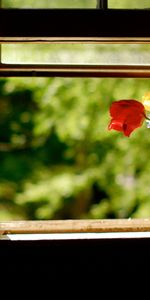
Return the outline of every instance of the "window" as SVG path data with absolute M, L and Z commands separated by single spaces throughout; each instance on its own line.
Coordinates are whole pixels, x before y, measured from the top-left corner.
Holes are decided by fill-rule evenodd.
M 3 221 L 8 205 L 11 209 L 5 220 L 11 215 L 11 211 L 15 206 L 17 213 L 13 219 L 31 219 L 42 220 L 57 219 L 59 230 L 69 231 L 73 230 L 81 232 L 86 218 L 88 221 L 85 231 L 89 230 L 90 219 L 119 219 L 119 225 L 121 219 L 148 217 L 149 212 L 148 191 L 143 189 L 147 186 L 146 175 L 147 169 L 142 169 L 147 160 L 147 156 L 141 157 L 141 151 L 138 145 L 142 138 L 145 145 L 145 154 L 148 146 L 147 135 L 144 129 L 134 141 L 117 140 L 106 137 L 104 127 L 108 120 L 108 114 L 109 103 L 114 99 L 136 97 L 140 99 L 149 88 L 150 67 L 149 46 L 150 39 L 149 24 L 149 9 L 124 9 L 109 8 L 109 4 L 114 7 L 113 1 L 86 1 L 86 7 L 78 7 L 83 1 L 76 1 L 78 9 L 67 8 L 61 9 L 52 9 L 42 2 L 42 7 L 35 1 L 36 7 L 31 9 L 26 0 L 26 8 L 18 1 L 7 1 L 2 3 L 2 8 L 0 12 L 1 26 L 0 30 L 1 52 L 0 74 L 1 78 L 1 113 L 6 119 L 2 118 L 1 125 L 8 124 L 7 136 L 2 131 L 2 140 L 0 147 L 2 155 L 1 192 L 1 215 Z M 130 222 L 126 220 L 121 223 L 125 230 L 138 228 L 142 226 L 147 230 L 150 223 L 133 220 Z M 102 221 L 99 226 L 92 220 L 91 231 L 104 230 Z M 119 230 L 116 220 L 105 227 Z M 48 232 L 50 227 L 57 227 L 55 221 L 50 224 L 43 223 Z M 34 222 L 30 226 L 31 231 L 36 232 Z M 132 155 L 127 154 L 133 142 Z M 142 188 L 136 188 L 141 177 Z M 59 221 L 66 219 L 65 228 Z M 117 190 L 114 194 L 113 190 L 112 180 Z M 83 89 L 83 100 L 78 97 Z M 20 228 L 24 229 L 24 223 L 18 223 Z M 21 177 L 22 167 L 26 178 Z M 11 228 L 18 231 L 15 223 Z M 142 201 L 142 210 L 137 209 Z M 114 154 L 110 155 L 110 149 L 114 149 Z M 39 223 L 39 231 L 44 227 Z M 14 152 L 17 159 L 14 165 Z M 3 234 L 5 225 L 1 224 Z M 128 82 L 128 89 L 123 88 Z M 70 224 L 67 219 L 74 219 Z M 141 26 L 139 19 L 144 20 Z M 139 160 L 134 162 L 138 154 Z M 11 203 L 12 196 L 16 200 Z M 86 103 L 90 96 L 91 102 Z M 20 101 L 16 104 L 17 96 Z M 80 222 L 74 220 L 81 218 Z M 9 101 L 12 96 L 14 101 Z M 121 172 L 118 165 L 122 166 Z M 64 95 L 60 101 L 63 91 Z M 102 93 L 105 100 L 102 100 Z M 92 200 L 92 207 L 89 208 Z M 40 159 L 43 165 L 39 163 Z
M 118 283 L 122 291 L 126 291 L 135 278 L 137 284 L 141 273 L 144 280 L 144 292 L 146 268 L 149 260 L 150 234 L 149 169 L 149 129 L 143 125 L 132 138 L 125 137 L 118 132 L 108 132 L 107 127 L 109 120 L 109 107 L 113 100 L 134 98 L 140 100 L 144 93 L 149 91 L 150 63 L 149 49 L 150 45 L 150 13 L 148 1 L 97 1 L 91 0 L 81 1 L 17 1 L 5 0 L 1 2 L 0 17 L 1 22 L 0 31 L 1 54 L 0 69 L 0 218 L 1 285 L 6 292 L 16 295 L 18 285 L 24 294 L 33 292 L 33 299 L 42 291 L 42 295 L 61 292 L 61 297 L 68 294 L 68 286 L 74 294 L 80 290 L 80 295 L 90 288 L 99 295 L 105 292 L 104 300 L 109 286 L 113 285 L 112 292 Z M 36 285 L 32 284 L 34 277 Z M 134 298 L 136 292 L 134 286 Z

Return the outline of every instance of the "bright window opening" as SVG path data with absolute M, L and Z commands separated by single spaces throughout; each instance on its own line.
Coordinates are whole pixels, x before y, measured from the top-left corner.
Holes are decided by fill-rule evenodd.
M 115 64 L 122 65 L 141 65 L 139 64 L 150 65 L 150 44 L 114 44 L 110 45 L 106 44 L 99 45 L 89 44 L 48 44 L 44 45 L 40 44 L 3 44 L 2 47 L 2 63 L 18 64 L 84 64 L 111 65 Z

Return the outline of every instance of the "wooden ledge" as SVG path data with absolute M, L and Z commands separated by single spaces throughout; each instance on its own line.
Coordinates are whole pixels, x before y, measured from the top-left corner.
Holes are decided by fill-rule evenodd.
M 39 221 L 18 221 L 0 222 L 0 235 L 15 234 L 27 234 L 38 233 L 36 234 L 45 233 L 89 233 L 100 232 L 98 233 L 105 232 L 146 232 L 150 231 L 150 219 L 112 219 L 114 220 L 106 219 L 102 219 L 100 220 L 53 220 L 45 221 L 47 220 Z
M 115 77 L 124 78 L 150 78 L 150 65 L 95 65 L 91 64 L 91 65 L 85 64 L 87 65 L 79 64 L 49 64 L 45 65 L 33 64 L 4 64 L 0 63 L 0 77 L 36 77 L 38 76 L 47 77 L 97 77 L 101 78 L 108 77 L 117 78 Z

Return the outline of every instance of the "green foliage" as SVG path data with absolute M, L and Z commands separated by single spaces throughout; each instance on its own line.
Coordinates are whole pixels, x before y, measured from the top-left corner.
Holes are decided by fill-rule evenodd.
M 35 0 L 28 0 L 24 1 L 20 0 L 2 0 L 2 3 L 3 7 L 20 8 L 96 8 L 96 6 L 97 0 L 72 0 L 74 1 L 68 0 Z M 149 8 L 149 0 L 142 0 L 144 1 L 138 0 L 134 1 L 128 0 L 122 0 L 124 1 L 116 0 L 108 0 L 108 7 L 111 8 Z
M 138 9 L 149 8 L 149 0 L 142 0 L 144 1 L 136 0 L 133 1 L 129 0 L 122 0 L 124 1 L 116 0 L 108 0 L 109 6 L 109 8 L 119 8 L 124 9 L 128 8 L 133 9 Z
M 76 0 L 72 1 L 68 0 L 35 0 L 27 0 L 23 2 L 22 0 L 3 0 L 3 7 L 20 8 L 95 8 L 96 6 L 96 0 Z
M 120 132 L 108 131 L 107 127 L 110 119 L 109 112 L 110 103 L 114 100 L 135 98 L 140 101 L 143 94 L 149 90 L 149 79 L 113 79 L 107 78 L 103 79 L 87 78 L 9 78 L 0 80 L 0 162 L 1 166 L 0 173 L 0 220 L 29 219 L 103 218 L 149 217 L 150 213 L 149 195 L 150 191 L 148 176 L 150 171 L 149 156 L 150 140 L 148 139 L 149 131 L 145 125 L 133 132 L 130 138 L 124 137 Z

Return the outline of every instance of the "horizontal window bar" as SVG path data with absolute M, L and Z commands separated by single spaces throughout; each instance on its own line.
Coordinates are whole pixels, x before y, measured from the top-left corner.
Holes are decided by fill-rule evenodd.
M 150 232 L 150 219 L 121 219 L 111 220 L 107 219 L 97 220 L 92 220 L 54 220 L 34 221 L 36 220 L 30 221 L 18 221 L 0 222 L 0 235 L 13 234 L 19 234 L 50 233 L 71 233 L 102 232 Z
M 20 37 L 1 37 L 0 35 L 0 44 L 6 44 L 10 43 L 10 44 L 14 43 L 18 44 L 22 43 L 31 44 L 56 44 L 54 43 L 60 44 L 64 43 L 73 44 L 71 43 L 80 44 L 102 44 L 106 43 L 111 44 L 150 44 L 150 37 Z
M 140 65 L 141 66 L 121 65 L 114 65 L 110 66 L 106 65 L 54 65 L 27 65 L 7 64 L 0 64 L 0 77 L 13 77 L 11 76 L 18 77 L 32 76 L 51 77 L 115 77 L 138 78 L 150 78 L 150 66 Z
M 150 38 L 150 28 L 149 24 L 150 16 L 150 10 L 133 10 L 109 9 L 105 10 L 97 9 L 0 9 L 0 18 L 1 22 L 0 31 L 0 42 L 7 41 L 11 42 L 18 41 L 27 42 L 31 41 L 42 42 L 50 42 L 54 40 L 63 40 L 70 42 L 70 40 L 82 42 L 93 40 L 94 41 L 105 40 L 111 41 L 113 37 L 116 41 L 125 38 L 130 41 L 135 39 L 143 41 L 149 42 Z

